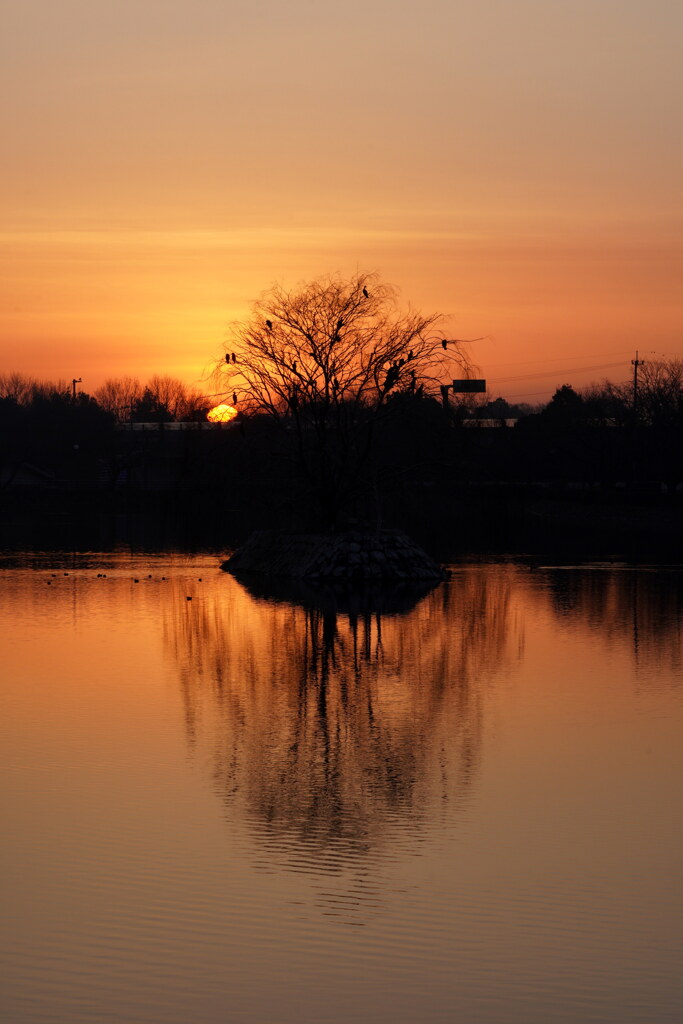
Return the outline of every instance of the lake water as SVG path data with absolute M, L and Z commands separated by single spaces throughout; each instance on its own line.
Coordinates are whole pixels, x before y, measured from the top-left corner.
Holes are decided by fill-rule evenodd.
M 310 594 L 255 593 L 218 569 L 219 557 L 118 554 L 6 556 L 0 559 L 1 982 L 0 1020 L 10 1022 L 177 1022 L 181 1024 L 350 1022 L 679 1022 L 683 1013 L 683 643 L 683 577 L 679 571 L 608 566 L 563 568 L 492 565 L 455 566 L 451 580 L 426 595 L 385 596 L 333 614 L 330 600 L 317 605 Z

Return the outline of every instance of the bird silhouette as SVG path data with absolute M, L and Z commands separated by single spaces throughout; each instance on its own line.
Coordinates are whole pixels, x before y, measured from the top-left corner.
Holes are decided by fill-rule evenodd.
M 233 351 L 233 353 L 231 353 L 232 358 L 232 362 L 233 364 L 236 363 L 236 355 Z
M 369 296 L 368 290 L 365 286 L 363 289 L 363 294 L 365 298 L 368 298 Z
M 446 350 L 448 345 L 448 341 L 446 339 L 442 339 L 441 343 L 444 350 Z
M 269 331 L 272 331 L 273 325 L 272 321 L 270 319 L 266 319 L 265 324 L 266 322 L 266 326 Z
M 393 365 L 388 369 L 385 381 L 384 388 L 385 390 L 389 390 L 394 384 L 398 376 L 398 371 L 397 366 Z
M 225 361 L 226 363 L 230 363 L 230 355 L 231 354 L 227 353 L 225 355 Z
M 237 397 L 236 392 L 233 392 L 232 398 L 233 404 L 234 405 L 238 404 L 237 403 Z

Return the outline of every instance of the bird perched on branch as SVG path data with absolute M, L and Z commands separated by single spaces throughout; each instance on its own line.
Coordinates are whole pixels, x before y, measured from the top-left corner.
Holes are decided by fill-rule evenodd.
M 272 331 L 273 325 L 272 321 L 270 319 L 266 319 L 265 324 L 266 322 L 266 326 L 269 331 Z
M 398 377 L 398 369 L 396 365 L 392 365 L 388 369 L 384 385 L 384 390 L 387 391 L 395 384 Z
M 237 397 L 236 392 L 233 392 L 232 398 L 233 404 L 234 405 L 238 404 L 237 403 Z
M 367 297 L 368 299 L 369 295 L 368 291 L 366 287 L 363 287 L 363 294 L 366 299 Z

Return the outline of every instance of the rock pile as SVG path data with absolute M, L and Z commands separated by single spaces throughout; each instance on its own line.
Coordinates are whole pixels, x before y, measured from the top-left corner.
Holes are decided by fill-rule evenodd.
M 306 580 L 392 581 L 419 580 L 440 580 L 445 578 L 446 572 L 418 546 L 400 531 L 390 530 L 374 532 L 355 530 L 333 535 L 303 534 L 288 534 L 275 531 L 256 531 L 220 568 L 235 573 L 257 573 L 269 576 Z

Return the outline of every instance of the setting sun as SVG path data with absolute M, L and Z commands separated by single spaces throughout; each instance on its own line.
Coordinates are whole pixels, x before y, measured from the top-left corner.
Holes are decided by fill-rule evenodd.
M 207 414 L 208 421 L 212 423 L 226 423 L 231 421 L 238 415 L 237 411 L 233 406 L 225 404 L 220 404 L 210 410 Z

